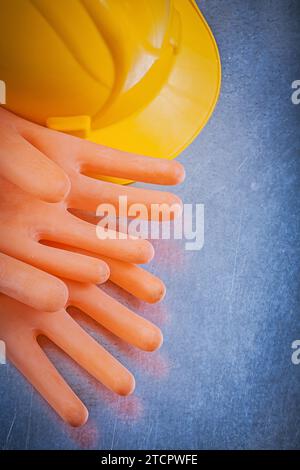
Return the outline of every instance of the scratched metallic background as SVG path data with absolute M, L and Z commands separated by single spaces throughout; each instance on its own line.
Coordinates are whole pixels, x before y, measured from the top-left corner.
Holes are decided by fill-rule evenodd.
M 160 243 L 151 269 L 165 279 L 168 289 L 167 299 L 160 305 L 147 307 L 125 295 L 125 302 L 161 326 L 164 332 L 165 342 L 160 352 L 150 355 L 138 352 L 110 338 L 90 321 L 85 326 L 135 373 L 137 384 L 136 395 L 123 399 L 114 397 L 48 344 L 47 351 L 90 409 L 90 423 L 78 431 L 65 426 L 12 366 L 0 366 L 0 448 L 7 449 L 175 449 L 300 448 L 300 367 L 291 363 L 291 343 L 300 336 L 299 273 L 300 239 L 300 188 L 300 107 L 291 104 L 291 82 L 300 78 L 300 2 L 296 0 L 207 0 L 199 3 L 219 43 L 223 67 L 222 93 L 216 111 L 206 128 L 180 159 L 186 166 L 187 180 L 178 190 L 185 202 L 205 204 L 205 248 L 199 252 L 186 252 L 182 242 Z

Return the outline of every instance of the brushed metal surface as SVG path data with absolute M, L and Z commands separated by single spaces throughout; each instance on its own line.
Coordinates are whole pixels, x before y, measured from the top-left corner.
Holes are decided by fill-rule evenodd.
M 157 242 L 157 255 L 149 268 L 165 280 L 168 290 L 166 300 L 158 306 L 146 306 L 109 286 L 108 291 L 162 327 L 165 339 L 162 349 L 154 354 L 140 353 L 108 336 L 92 322 L 84 322 L 85 326 L 136 375 L 136 393 L 130 398 L 116 398 L 49 345 L 46 350 L 90 409 L 90 422 L 83 428 L 76 431 L 63 424 L 17 371 L 10 365 L 0 365 L 0 449 L 225 449 L 300 448 L 300 366 L 293 365 L 291 343 L 300 337 L 299 272 L 300 246 L 300 188 L 300 107 L 291 103 L 291 83 L 300 77 L 300 3 L 296 0 L 207 0 L 199 3 L 215 35 L 220 49 L 223 68 L 223 80 L 220 100 L 213 116 L 202 133 L 180 158 L 186 167 L 187 179 L 177 191 L 186 203 L 205 203 L 205 246 L 200 252 L 184 251 L 184 242 Z

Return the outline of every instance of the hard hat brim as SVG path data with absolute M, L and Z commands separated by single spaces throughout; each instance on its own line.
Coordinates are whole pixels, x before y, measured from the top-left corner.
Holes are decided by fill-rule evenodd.
M 166 83 L 152 102 L 134 114 L 112 125 L 91 132 L 89 139 L 98 143 L 130 152 L 160 158 L 173 159 L 186 148 L 203 128 L 211 116 L 219 95 L 221 80 L 221 65 L 217 45 L 209 27 L 194 0 L 175 0 L 174 5 L 181 17 L 181 40 L 180 47 L 175 59 L 174 65 Z

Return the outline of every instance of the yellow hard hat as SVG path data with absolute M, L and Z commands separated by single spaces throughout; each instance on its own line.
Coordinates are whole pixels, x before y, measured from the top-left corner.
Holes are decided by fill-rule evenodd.
M 6 83 L 6 108 L 27 119 L 56 129 L 85 137 L 95 142 L 135 153 L 165 158 L 173 158 L 186 147 L 207 122 L 217 101 L 221 79 L 220 59 L 214 38 L 195 2 L 188 0 L 1 0 L 0 29 L 0 79 Z

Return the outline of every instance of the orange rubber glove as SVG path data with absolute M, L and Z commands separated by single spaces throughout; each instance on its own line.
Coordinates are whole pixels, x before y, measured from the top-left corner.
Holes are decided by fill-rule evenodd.
M 10 360 L 63 419 L 72 426 L 82 426 L 87 420 L 88 412 L 83 404 L 59 374 L 40 347 L 37 341 L 39 335 L 46 336 L 93 376 L 111 390 L 121 395 L 128 395 L 134 390 L 135 382 L 129 371 L 125 368 L 79 326 L 64 309 L 51 313 L 38 311 L 26 306 L 7 296 L 0 294 L 0 323 L 1 339 L 6 342 L 7 355 Z M 95 286 L 88 284 L 82 284 L 69 280 L 67 284 L 70 292 L 68 304 L 76 306 L 119 337 L 131 344 L 146 351 L 153 351 L 161 345 L 162 337 L 160 330 L 150 322 L 140 317 L 108 296 Z
M 28 122 L 0 108 L 0 125 L 4 152 L 0 152 L 0 171 L 4 176 L 33 194 L 51 200 L 50 193 L 42 194 L 40 182 L 50 190 L 53 173 L 44 164 L 48 157 L 55 159 L 67 171 L 72 183 L 71 191 L 65 202 L 60 204 L 47 204 L 32 197 L 0 177 L 0 196 L 4 198 L 1 207 L 1 218 L 0 249 L 4 252 L 54 274 L 85 282 L 103 282 L 109 274 L 107 266 L 103 261 L 77 254 L 51 249 L 38 243 L 40 239 L 54 240 L 132 262 L 144 262 L 149 260 L 153 253 L 151 245 L 147 241 L 129 240 L 97 240 L 95 234 L 95 229 L 67 213 L 67 208 L 95 209 L 100 200 L 117 204 L 118 195 L 128 195 L 129 203 L 143 202 L 149 206 L 152 202 L 173 204 L 180 201 L 172 194 L 133 188 L 125 188 L 119 185 L 95 180 L 80 173 L 85 169 L 89 171 L 94 170 L 120 177 L 137 178 L 141 180 L 164 184 L 174 184 L 182 180 L 184 176 L 183 168 L 178 163 L 130 155 L 90 143 L 77 138 L 56 132 Z M 26 282 L 27 290 L 22 290 L 24 283 L 15 283 L 15 290 L 7 290 L 7 282 L 3 283 L 2 290 L 0 278 L 0 290 L 11 295 L 17 299 L 35 307 L 39 296 L 35 282 Z M 61 306 L 65 295 L 62 284 L 54 296 L 52 304 L 47 294 L 39 305 L 47 310 Z M 13 280 L 13 269 L 17 273 L 18 266 L 22 266 L 20 273 L 24 272 L 24 266 L 11 261 L 10 266 L 11 283 Z M 34 159 L 42 157 L 40 148 L 44 151 L 44 158 L 40 158 L 41 166 L 29 163 L 31 151 Z M 28 269 L 26 274 L 32 279 L 33 272 L 39 277 L 41 272 Z M 44 168 L 44 173 L 42 177 L 34 170 Z M 25 155 L 23 164 L 18 156 L 24 151 Z M 50 295 L 53 278 L 48 277 Z M 54 193 L 52 200 L 58 197 Z M 48 186 L 46 179 L 49 173 Z
M 150 243 L 143 240 L 100 240 L 96 238 L 95 226 L 84 221 L 69 213 L 68 208 L 95 210 L 100 202 L 109 202 L 118 207 L 118 196 L 127 195 L 129 205 L 136 202 L 145 204 L 149 208 L 152 203 L 171 205 L 180 202 L 173 194 L 125 187 L 102 181 L 96 181 L 84 174 L 94 172 L 113 176 L 163 184 L 175 184 L 183 179 L 184 173 L 181 164 L 130 155 L 100 146 L 29 123 L 0 108 L 0 118 L 10 129 L 10 139 L 18 135 L 40 152 L 54 161 L 67 173 L 71 183 L 70 193 L 63 202 L 55 203 L 44 202 L 58 200 L 57 195 L 52 198 L 38 191 L 33 180 L 32 187 L 20 177 L 22 171 L 13 173 L 13 165 L 0 165 L 0 172 L 6 179 L 0 179 L 1 216 L 0 250 L 8 254 L 54 274 L 74 280 L 66 281 L 70 292 L 68 304 L 77 305 L 123 339 L 143 349 L 152 350 L 159 346 L 162 335 L 155 326 L 139 317 L 90 284 L 78 284 L 77 280 L 88 283 L 105 281 L 109 273 L 108 264 L 112 270 L 112 281 L 147 302 L 156 302 L 164 296 L 165 288 L 161 281 L 133 264 L 150 260 L 154 252 Z M 8 345 L 8 355 L 52 405 L 67 421 L 75 425 L 85 422 L 87 412 L 79 400 L 62 380 L 39 348 L 33 337 L 42 333 L 47 335 L 111 389 L 124 394 L 129 393 L 133 387 L 132 376 L 116 361 L 102 349 L 96 346 L 64 310 L 49 314 L 27 307 L 2 294 L 0 310 L 1 335 Z M 36 358 L 41 359 L 49 374 L 49 389 L 38 376 Z M 25 279 L 42 272 L 34 268 L 27 270 L 21 261 L 11 258 L 12 264 L 11 274 L 21 266 L 26 272 Z M 33 295 L 34 285 L 29 284 L 27 304 L 35 306 L 39 298 Z M 103 367 L 97 368 L 94 362 L 86 359 L 98 351 L 103 360 Z M 24 301 L 24 290 L 15 292 L 8 285 L 1 290 Z M 17 341 L 29 351 L 25 363 Z M 52 385 L 60 380 L 61 393 Z M 64 303 L 66 291 L 59 301 Z M 63 192 L 68 193 L 68 181 Z M 72 339 L 64 337 L 71 332 Z M 81 342 L 82 349 L 78 348 L 79 338 Z M 62 248 L 46 245 L 57 244 Z M 55 303 L 48 310 L 54 310 Z M 39 200 L 31 194 L 45 200 Z
M 165 185 L 172 185 L 180 183 L 184 178 L 185 174 L 182 165 L 178 162 L 134 155 L 89 142 L 79 138 L 45 128 L 25 120 L 11 113 L 0 107 L 0 123 L 2 127 L 3 139 L 5 144 L 0 153 L 0 175 L 30 192 L 37 183 L 37 175 L 34 165 L 29 165 L 26 157 L 22 165 L 20 154 L 32 151 L 32 156 L 36 151 L 42 154 L 41 162 L 46 162 L 50 160 L 64 170 L 71 182 L 71 188 L 67 200 L 67 207 L 94 211 L 100 203 L 111 203 L 118 207 L 118 196 L 127 196 L 129 205 L 136 203 L 143 203 L 149 208 L 151 204 L 160 204 L 165 203 L 169 205 L 182 202 L 172 193 L 123 186 L 105 181 L 96 180 L 86 175 L 95 174 L 129 179 L 149 183 Z M 50 171 L 49 184 L 47 182 L 46 166 L 45 169 L 45 176 L 38 185 L 50 187 L 53 175 Z M 24 145 L 17 146 L 21 138 Z M 22 174 L 27 183 L 22 180 Z M 11 156 L 10 160 L 7 156 Z

